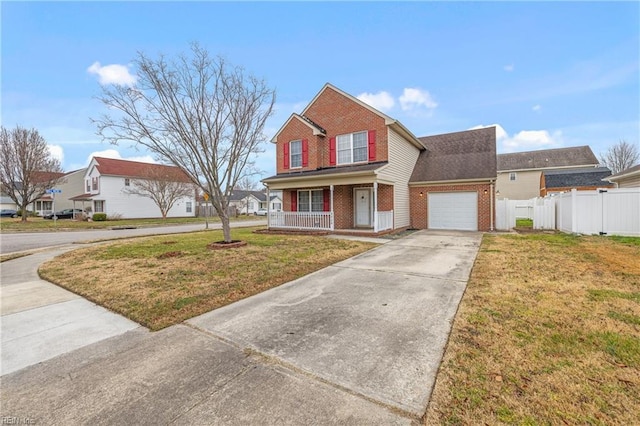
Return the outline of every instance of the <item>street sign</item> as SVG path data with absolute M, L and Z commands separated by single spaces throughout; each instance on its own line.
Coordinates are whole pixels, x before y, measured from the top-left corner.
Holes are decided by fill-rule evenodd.
M 55 193 L 60 193 L 63 191 L 59 189 L 47 189 L 45 192 L 50 194 Z

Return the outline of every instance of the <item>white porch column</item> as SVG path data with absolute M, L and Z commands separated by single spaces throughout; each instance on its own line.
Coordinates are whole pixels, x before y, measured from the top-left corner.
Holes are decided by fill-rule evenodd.
M 334 185 L 330 185 L 330 214 L 331 212 L 330 219 L 330 229 L 334 231 Z
M 267 229 L 270 229 L 270 191 L 268 186 L 266 185 L 265 184 L 266 190 L 267 210 Z
M 378 227 L 377 208 L 377 192 L 378 186 L 377 182 L 373 182 L 373 224 L 374 232 L 378 232 Z

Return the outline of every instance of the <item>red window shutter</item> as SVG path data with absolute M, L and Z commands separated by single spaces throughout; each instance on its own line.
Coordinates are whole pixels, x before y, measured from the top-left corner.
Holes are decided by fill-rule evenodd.
M 328 212 L 330 211 L 330 189 L 326 188 L 323 191 L 323 211 Z
M 302 142 L 302 166 L 304 167 L 308 166 L 308 141 L 307 139 L 303 139 Z
M 375 161 L 376 159 L 376 131 L 374 130 L 369 130 L 368 135 L 368 160 L 371 161 Z
M 297 195 L 298 195 L 297 191 L 291 191 L 291 210 L 292 212 L 296 212 L 298 211 L 297 206 Z
M 283 157 L 283 165 L 284 169 L 289 169 L 289 143 L 285 143 L 283 146 L 283 152 L 284 150 Z
M 334 137 L 330 138 L 329 149 L 329 159 L 330 165 L 336 165 L 336 139 L 337 138 Z

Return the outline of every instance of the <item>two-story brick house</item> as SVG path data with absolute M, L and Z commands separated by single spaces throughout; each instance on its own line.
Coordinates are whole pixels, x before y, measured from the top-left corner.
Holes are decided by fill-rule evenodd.
M 269 212 L 269 229 L 312 229 L 339 232 L 361 232 L 378 233 L 413 227 L 490 230 L 493 222 L 489 218 L 493 213 L 484 207 L 493 192 L 491 185 L 495 179 L 495 128 L 490 128 L 452 134 L 458 136 L 443 138 L 417 138 L 401 123 L 330 84 L 326 84 L 304 110 L 299 114 L 293 113 L 272 139 L 277 151 L 277 174 L 262 181 L 272 190 L 281 190 L 283 195 L 283 212 Z M 460 201 L 455 197 L 436 201 L 431 194 L 443 192 L 454 193 L 460 191 L 477 193 L 476 198 L 466 200 L 475 204 L 472 221 L 457 228 L 457 223 L 442 224 L 430 222 L 437 214 L 428 203 L 436 205 Z M 440 178 L 422 173 L 425 163 L 436 164 L 440 160 L 463 171 L 460 179 L 448 171 Z M 457 140 L 470 142 L 467 148 L 484 154 L 472 158 L 477 162 L 469 165 L 465 158 L 465 145 Z M 452 153 L 442 146 L 454 143 L 460 152 Z

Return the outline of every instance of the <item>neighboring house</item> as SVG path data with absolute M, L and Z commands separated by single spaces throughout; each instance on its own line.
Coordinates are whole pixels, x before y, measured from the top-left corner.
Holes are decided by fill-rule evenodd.
M 588 146 L 573 147 L 503 154 L 497 155 L 497 169 L 496 194 L 498 199 L 526 200 L 540 196 L 541 180 L 543 171 L 575 169 L 580 169 L 599 166 L 599 162 Z
M 149 179 L 155 176 L 169 176 L 177 182 L 190 183 L 188 176 L 179 168 L 172 166 L 98 157 L 94 157 L 84 172 L 82 194 L 70 197 L 74 208 L 80 208 L 91 213 L 105 213 L 109 216 L 117 216 L 123 218 L 158 218 L 162 217 L 159 207 L 150 198 L 130 193 L 129 189 L 139 180 Z M 169 211 L 166 217 L 195 217 L 195 198 L 196 192 L 194 188 L 193 195 L 179 199 Z
M 270 204 L 267 208 L 266 197 L 266 193 L 265 195 L 265 201 L 261 202 L 261 208 L 276 212 L 282 211 L 283 206 L 282 205 L 282 199 L 280 195 L 271 195 L 270 193 Z
M 267 193 L 259 191 L 237 190 L 233 190 L 230 198 L 229 205 L 234 207 L 237 211 L 238 214 L 253 214 L 260 209 L 275 211 L 282 211 L 282 200 L 280 196 L 271 194 L 270 197 L 270 206 L 267 206 Z
M 605 178 L 604 180 L 608 181 L 614 184 L 619 188 L 625 188 L 640 187 L 640 164 L 639 164 L 632 167 L 622 171 L 614 175 Z
M 490 230 L 493 222 L 493 184 L 496 176 L 495 127 L 418 139 L 399 122 L 330 84 L 326 84 L 300 114 L 293 113 L 272 139 L 277 151 L 277 174 L 263 180 L 268 189 L 282 191 L 282 212 L 269 212 L 269 227 L 275 229 L 299 229 L 326 230 L 345 233 L 358 232 L 377 233 L 409 228 Z
M 30 204 L 26 206 L 26 210 L 34 212 L 40 216 L 51 212 L 51 207 L 53 199 L 50 195 L 45 193 Z M 37 171 L 32 174 L 33 181 L 39 183 L 53 181 L 57 179 L 56 187 L 60 184 L 65 182 L 66 173 Z M 19 210 L 20 206 L 15 203 L 4 191 L 1 196 L 0 204 L 2 204 L 2 208 Z M 16 182 L 14 186 L 18 189 L 22 189 L 22 182 Z
M 259 191 L 237 190 L 233 190 L 229 198 L 229 205 L 235 208 L 238 214 L 244 214 L 251 215 L 261 208 L 262 204 L 266 202 L 266 194 Z
M 53 189 L 57 189 L 62 192 L 54 194 L 45 194 L 37 199 L 32 205 L 32 210 L 41 216 L 51 213 L 53 210 L 58 211 L 73 208 L 73 202 L 70 197 L 83 191 L 84 181 L 84 176 L 87 169 L 80 169 L 75 171 L 69 172 L 63 175 Z
M 576 189 L 579 191 L 592 190 L 600 188 L 611 188 L 615 186 L 602 180 L 611 175 L 610 169 L 603 167 L 589 167 L 591 168 L 556 170 L 543 170 L 540 182 L 540 191 L 539 196 L 543 197 L 549 194 L 554 193 L 567 192 Z
M 19 207 L 16 204 L 11 198 L 4 194 L 0 194 L 0 209 L 3 209 L 18 210 Z

